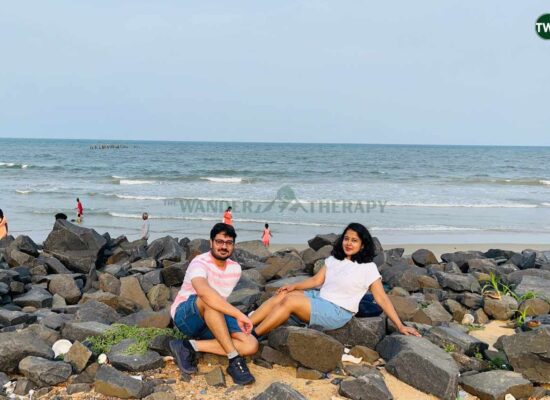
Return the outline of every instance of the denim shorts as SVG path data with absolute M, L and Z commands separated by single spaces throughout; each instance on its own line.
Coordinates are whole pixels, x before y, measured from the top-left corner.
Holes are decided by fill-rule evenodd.
M 174 318 L 174 323 L 179 330 L 189 339 L 213 339 L 214 337 L 202 317 L 196 304 L 197 295 L 191 295 L 187 300 L 178 306 Z M 235 318 L 225 315 L 225 319 L 229 333 L 242 332 Z
M 320 290 L 308 290 L 303 293 L 310 299 L 311 307 L 311 311 L 309 327 L 322 330 L 330 330 L 337 329 L 343 326 L 352 319 L 353 313 L 331 302 L 320 297 Z

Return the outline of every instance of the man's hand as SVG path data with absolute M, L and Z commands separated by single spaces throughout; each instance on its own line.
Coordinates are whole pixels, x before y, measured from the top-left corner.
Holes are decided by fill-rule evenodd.
M 291 285 L 286 285 L 279 288 L 276 293 L 278 294 L 283 293 L 288 293 L 293 291 L 296 290 L 296 285 L 294 284 L 289 284 Z
M 407 325 L 402 325 L 399 329 L 399 333 L 400 333 L 406 336 L 413 335 L 411 336 L 421 337 L 421 335 L 415 328 L 406 326 Z
M 247 334 L 251 334 L 253 328 L 253 324 L 251 320 L 246 315 L 242 314 L 236 318 L 239 327 L 243 333 Z

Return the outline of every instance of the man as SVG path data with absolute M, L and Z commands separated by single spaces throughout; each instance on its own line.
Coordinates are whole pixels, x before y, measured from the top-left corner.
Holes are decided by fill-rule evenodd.
M 236 234 L 232 226 L 222 223 L 217 223 L 210 232 L 210 242 L 211 250 L 194 258 L 187 268 L 183 283 L 171 308 L 171 314 L 175 325 L 189 340 L 171 340 L 170 349 L 181 371 L 188 374 L 197 372 L 196 361 L 196 352 L 204 352 L 227 356 L 229 360 L 228 373 L 236 384 L 252 384 L 255 380 L 248 369 L 244 356 L 255 354 L 258 349 L 258 341 L 251 333 L 253 324 L 249 318 L 226 300 L 233 290 L 241 276 L 241 266 L 236 262 L 229 259 L 234 250 Z
M 148 240 L 149 238 L 149 230 L 150 228 L 148 218 L 148 213 L 146 212 L 145 211 L 142 215 L 143 222 L 141 230 L 141 239 Z

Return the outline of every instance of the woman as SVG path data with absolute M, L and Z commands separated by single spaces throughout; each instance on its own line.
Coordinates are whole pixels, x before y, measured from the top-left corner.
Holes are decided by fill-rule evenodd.
M 5 238 L 8 234 L 8 229 L 7 218 L 5 217 L 4 216 L 3 212 L 0 208 L 0 239 L 1 239 Z
M 377 267 L 372 261 L 374 257 L 374 244 L 371 236 L 366 227 L 358 223 L 351 223 L 345 229 L 335 244 L 331 257 L 327 258 L 324 265 L 316 275 L 296 284 L 287 285 L 278 289 L 277 294 L 265 302 L 252 314 L 251 319 L 255 327 L 254 335 L 262 336 L 284 323 L 292 314 L 310 326 L 324 330 L 338 329 L 346 324 L 358 310 L 359 303 L 366 292 L 370 290 L 379 305 L 401 334 L 420 336 L 416 329 L 404 325 L 399 318 L 383 287 Z M 320 290 L 307 290 L 321 286 Z
M 230 205 L 225 211 L 223 217 L 223 223 L 227 224 L 232 226 L 233 224 L 232 212 L 232 208 Z

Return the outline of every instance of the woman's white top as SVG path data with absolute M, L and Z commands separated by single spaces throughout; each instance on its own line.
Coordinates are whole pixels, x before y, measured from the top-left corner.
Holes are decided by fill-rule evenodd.
M 325 281 L 320 291 L 320 297 L 354 313 L 358 311 L 360 301 L 367 291 L 372 283 L 381 278 L 380 274 L 375 263 L 358 263 L 347 259 L 339 260 L 331 256 L 325 260 L 326 270 Z

